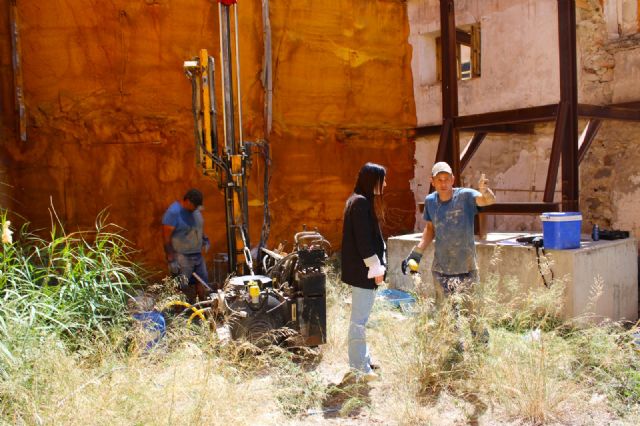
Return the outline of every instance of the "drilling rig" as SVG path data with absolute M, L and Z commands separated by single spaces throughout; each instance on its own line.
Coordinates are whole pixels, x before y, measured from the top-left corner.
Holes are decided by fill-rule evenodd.
M 229 273 L 221 290 L 213 294 L 208 309 L 212 314 L 222 314 L 229 320 L 232 336 L 257 342 L 270 332 L 285 327 L 298 333 L 303 340 L 297 344 L 316 346 L 326 342 L 326 281 L 325 264 L 330 245 L 319 232 L 303 230 L 295 235 L 293 249 L 289 254 L 276 250 L 268 250 L 265 246 L 269 231 L 268 194 L 269 168 L 269 146 L 266 141 L 250 142 L 244 140 L 242 128 L 242 108 L 241 103 L 238 9 L 237 0 L 218 0 L 218 9 L 220 44 L 218 69 L 214 57 L 205 49 L 200 50 L 198 56 L 184 62 L 184 70 L 192 85 L 192 97 L 196 154 L 196 164 L 205 176 L 210 177 L 224 194 L 228 266 Z M 265 161 L 264 182 L 265 197 L 261 241 L 252 253 L 249 236 L 248 185 L 252 154 L 257 151 L 262 154 Z M 222 93 L 218 96 L 215 90 L 216 73 L 220 74 Z M 222 133 L 218 132 L 218 102 L 221 107 Z M 234 21 L 233 32 L 231 23 L 232 12 Z M 236 87 L 234 91 L 234 67 Z M 232 37 L 234 49 L 232 56 Z

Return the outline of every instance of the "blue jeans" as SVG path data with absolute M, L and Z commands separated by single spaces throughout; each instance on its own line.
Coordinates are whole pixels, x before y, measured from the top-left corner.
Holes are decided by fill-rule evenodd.
M 205 261 L 201 253 L 187 254 L 176 253 L 176 259 L 180 268 L 180 273 L 188 283 L 188 287 L 181 289 L 187 298 L 187 302 L 193 304 L 196 300 L 196 295 L 200 296 L 202 301 L 206 293 L 204 290 L 198 291 L 201 286 L 193 275 L 193 271 L 206 283 L 208 283 L 208 275 Z
M 375 290 L 356 287 L 352 287 L 352 306 L 348 336 L 348 345 L 349 363 L 350 367 L 365 373 L 371 372 L 371 368 L 370 363 L 371 361 L 368 348 L 366 341 L 366 326 L 375 298 Z

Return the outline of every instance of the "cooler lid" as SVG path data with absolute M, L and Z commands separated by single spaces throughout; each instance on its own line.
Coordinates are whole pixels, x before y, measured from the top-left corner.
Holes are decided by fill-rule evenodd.
M 540 217 L 541 221 L 554 222 L 582 221 L 582 216 L 580 212 L 548 212 L 546 213 L 542 213 Z

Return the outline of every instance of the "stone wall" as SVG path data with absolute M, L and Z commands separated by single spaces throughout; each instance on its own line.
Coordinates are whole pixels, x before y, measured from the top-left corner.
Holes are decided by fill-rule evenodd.
M 51 204 L 68 229 L 91 227 L 98 213 L 107 207 L 112 221 L 122 225 L 146 262 L 162 267 L 159 222 L 165 207 L 192 185 L 205 190 L 207 231 L 214 240 L 214 251 L 225 251 L 223 198 L 215 183 L 201 176 L 194 164 L 190 87 L 181 65 L 204 47 L 215 55 L 219 47 L 216 2 L 207 0 L 147 0 L 18 2 L 26 108 L 28 114 L 27 143 L 16 140 L 8 11 L 9 0 L 0 0 L 0 83 L 3 95 L 0 128 L 0 201 L 40 228 L 49 226 Z M 270 2 L 274 69 L 273 128 L 265 135 L 261 0 L 249 0 L 239 4 L 244 130 L 246 140 L 268 139 L 272 148 L 273 169 L 270 190 L 273 244 L 290 238 L 304 224 L 317 227 L 338 247 L 343 203 L 351 190 L 357 169 L 366 161 L 377 161 L 389 167 L 386 235 L 397 234 L 414 229 L 415 203 L 423 200 L 438 138 L 407 139 L 408 128 L 440 122 L 440 87 L 435 78 L 434 40 L 439 30 L 439 0 L 344 0 Z M 482 77 L 460 83 L 460 114 L 466 114 L 540 105 L 559 100 L 556 0 L 457 0 L 456 13 L 458 25 L 480 22 L 482 34 Z M 622 30 L 611 36 L 611 0 L 579 0 L 578 4 L 579 102 L 599 104 L 640 100 L 640 40 L 628 18 L 634 0 L 623 0 Z M 581 166 L 581 203 L 587 229 L 594 220 L 608 227 L 633 230 L 638 236 L 639 124 L 606 121 Z M 533 134 L 488 136 L 462 177 L 466 184 L 474 186 L 480 173 L 487 174 L 501 201 L 540 200 L 553 130 L 552 125 L 537 125 Z M 250 189 L 253 242 L 258 238 L 262 198 L 259 160 L 255 160 Z M 491 230 L 537 229 L 539 222 L 530 216 L 495 216 L 489 224 Z M 462 144 L 472 135 L 461 134 Z
M 471 19 L 482 22 L 482 77 L 460 82 L 460 113 L 464 114 L 538 105 L 558 101 L 551 96 L 558 94 L 558 68 L 557 35 L 557 11 L 554 1 L 515 0 L 511 2 L 456 1 L 456 23 L 462 25 Z M 583 215 L 583 231 L 588 232 L 594 222 L 604 227 L 629 230 L 640 236 L 640 215 L 636 214 L 640 206 L 640 148 L 640 123 L 605 121 L 580 167 L 581 208 Z M 640 35 L 634 34 L 611 36 L 601 2 L 597 0 L 577 1 L 577 25 L 579 102 L 599 105 L 640 100 Z M 511 135 L 489 134 L 463 174 L 463 182 L 474 187 L 481 172 L 486 174 L 500 201 L 542 201 L 553 132 L 553 124 L 536 125 L 534 135 Z M 436 56 L 432 49 L 417 49 L 422 54 L 415 54 L 412 62 L 418 122 L 422 124 L 438 123 L 440 119 L 440 84 L 427 84 L 423 64 Z M 439 28 L 438 1 L 423 0 L 409 3 L 409 20 L 411 24 L 411 41 L 414 47 Z M 416 172 L 412 183 L 416 202 L 423 201 L 428 189 L 429 172 L 437 149 L 437 136 L 416 140 Z M 540 231 L 540 221 L 534 216 L 491 216 L 488 221 L 489 230 L 503 231 L 516 230 Z M 502 64 L 510 58 L 519 63 L 512 68 L 502 67 L 506 75 L 484 73 L 493 69 L 492 63 L 498 55 L 504 56 L 496 62 Z M 514 81 L 511 70 L 529 70 L 515 73 L 527 82 Z M 462 148 L 470 138 L 471 134 L 462 133 L 460 137 Z M 416 228 L 423 229 L 420 214 L 416 211 Z M 487 40 L 484 35 L 495 32 L 501 36 Z M 560 199 L 560 177 L 556 186 L 556 200 Z M 585 127 L 587 121 L 579 119 L 579 132 Z M 413 24 L 425 20 L 430 22 L 428 26 Z M 548 72 L 540 72 L 541 60 Z M 538 92 L 526 90 L 536 84 Z M 496 80 L 489 83 L 480 82 L 486 78 Z M 543 9 L 546 14 L 543 19 L 538 15 Z M 514 102 L 504 97 L 507 92 Z M 514 32 L 515 27 L 523 30 Z
M 581 203 L 583 214 L 588 222 L 597 223 L 606 228 L 629 230 L 640 236 L 640 215 L 636 214 L 640 207 L 640 122 L 605 121 L 581 165 Z M 625 25 L 622 34 L 612 34 L 607 29 L 606 17 L 598 1 L 590 0 L 590 7 L 579 8 L 578 40 L 580 44 L 581 64 L 580 101 L 585 103 L 604 104 L 640 101 L 640 36 L 637 25 Z M 628 10 L 634 5 L 625 0 L 625 6 Z M 604 10 L 614 2 L 609 1 L 604 4 Z
M 536 125 L 533 134 L 489 134 L 484 141 L 464 171 L 462 178 L 463 185 L 477 188 L 477 182 L 481 174 L 485 174 L 499 201 L 526 202 L 540 202 L 543 196 L 553 135 L 553 126 L 549 124 Z M 437 149 L 438 137 L 420 138 L 416 142 L 416 171 L 412 186 L 415 190 L 416 202 L 422 202 L 429 189 L 429 179 L 431 166 Z M 492 215 L 487 217 L 487 226 L 489 231 L 540 231 L 541 225 L 536 215 Z M 465 145 L 473 135 L 466 132 L 460 132 L 461 147 Z M 416 229 L 422 229 L 424 223 L 419 212 L 416 212 Z M 556 188 L 556 199 L 561 199 L 559 177 Z
M 69 230 L 91 227 L 98 213 L 107 208 L 110 220 L 124 227 L 126 235 L 140 251 L 139 257 L 155 267 L 163 267 L 160 228 L 161 215 L 168 205 L 192 186 L 204 190 L 206 232 L 212 237 L 214 252 L 226 252 L 223 195 L 214 182 L 203 177 L 195 165 L 190 85 L 183 72 L 182 63 L 206 47 L 219 61 L 218 18 L 217 2 L 208 0 L 151 0 L 77 1 L 49 0 L 42 2 L 18 2 L 26 108 L 28 115 L 27 142 L 16 140 L 8 17 L 0 21 L 1 76 L 3 96 L 0 178 L 3 166 L 8 171 L 15 211 L 39 228 L 49 227 L 51 205 Z M 260 0 L 239 1 L 241 80 L 245 140 L 269 139 L 272 157 L 272 178 L 269 189 L 271 213 L 271 245 L 288 240 L 305 225 L 315 227 L 339 248 L 343 204 L 353 187 L 357 171 L 365 161 L 376 161 L 389 167 L 387 203 L 392 207 L 385 233 L 400 233 L 413 227 L 412 196 L 408 183 L 413 174 L 413 145 L 406 139 L 407 132 L 415 123 L 405 1 L 368 2 L 348 0 L 270 2 L 273 52 L 273 131 L 264 134 L 263 31 Z M 260 158 L 256 158 L 249 193 L 252 219 L 251 238 L 256 243 L 260 232 L 262 195 Z M 0 0 L 1 13 L 5 14 L 10 0 Z

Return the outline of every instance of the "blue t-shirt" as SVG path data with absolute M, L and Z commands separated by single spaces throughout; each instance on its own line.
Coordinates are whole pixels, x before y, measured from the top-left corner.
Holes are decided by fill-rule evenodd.
M 188 254 L 200 253 L 202 248 L 203 236 L 203 218 L 201 213 L 198 208 L 193 212 L 184 209 L 177 200 L 169 206 L 162 219 L 162 224 L 174 227 L 175 228 L 172 234 L 171 240 L 173 248 L 177 253 Z
M 427 221 L 433 222 L 435 239 L 434 246 L 435 252 L 432 270 L 438 272 L 449 275 L 468 273 L 477 269 L 474 235 L 474 217 L 479 210 L 475 198 L 481 195 L 479 191 L 469 188 L 453 188 L 453 195 L 451 199 L 444 202 L 440 201 L 437 192 L 433 192 L 426 197 L 423 217 Z

